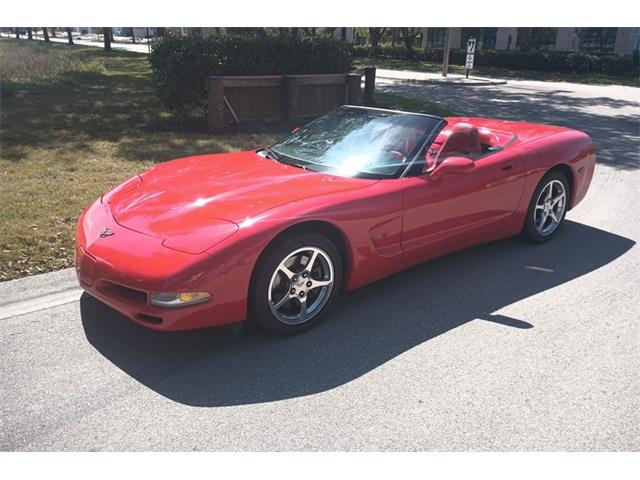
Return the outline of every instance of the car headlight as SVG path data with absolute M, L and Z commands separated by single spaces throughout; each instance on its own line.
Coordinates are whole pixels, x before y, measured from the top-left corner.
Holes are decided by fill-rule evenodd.
M 211 299 L 211 295 L 206 292 L 182 292 L 178 293 L 151 293 L 151 304 L 158 307 L 167 308 L 181 307 L 205 302 Z

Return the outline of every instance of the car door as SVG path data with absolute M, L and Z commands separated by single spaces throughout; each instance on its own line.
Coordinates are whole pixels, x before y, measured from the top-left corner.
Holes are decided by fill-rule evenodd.
M 446 173 L 439 176 L 425 173 L 403 179 L 403 224 L 402 243 L 405 259 L 409 261 L 432 255 L 438 251 L 452 248 L 456 245 L 491 233 L 499 229 L 515 210 L 520 200 L 524 186 L 524 170 L 523 163 L 509 151 L 499 151 L 473 161 L 473 168 L 465 172 Z

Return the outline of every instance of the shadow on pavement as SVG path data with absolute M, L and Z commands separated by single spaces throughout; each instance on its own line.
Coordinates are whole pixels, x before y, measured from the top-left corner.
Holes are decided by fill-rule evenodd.
M 298 397 L 328 390 L 357 378 L 404 352 L 437 336 L 473 320 L 496 322 L 508 328 L 532 329 L 534 325 L 524 321 L 492 313 L 504 307 L 592 272 L 621 256 L 636 243 L 632 240 L 568 220 L 554 240 L 543 245 L 532 245 L 517 239 L 508 239 L 477 247 L 426 263 L 343 296 L 333 310 L 315 329 L 296 337 L 278 338 L 259 333 L 240 334 L 232 329 L 212 329 L 188 332 L 162 333 L 148 330 L 130 321 L 85 293 L 81 300 L 81 316 L 87 339 L 100 353 L 133 378 L 167 398 L 192 406 L 219 406 L 249 404 Z
M 640 127 L 636 112 L 640 104 L 638 95 L 634 101 L 605 97 L 582 97 L 560 89 L 545 91 L 510 86 L 498 87 L 446 85 L 416 85 L 397 83 L 381 85 L 381 91 L 416 98 L 420 98 L 443 103 L 462 116 L 474 116 L 559 125 L 584 131 L 591 136 L 597 148 L 597 162 L 622 170 L 633 170 L 640 169 Z

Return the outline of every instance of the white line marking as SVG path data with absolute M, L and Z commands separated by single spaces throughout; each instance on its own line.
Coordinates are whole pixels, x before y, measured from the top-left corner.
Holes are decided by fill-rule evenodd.
M 0 307 L 0 320 L 30 313 L 41 310 L 52 308 L 61 305 L 78 301 L 83 291 L 80 287 L 74 288 L 26 300 L 12 303 Z

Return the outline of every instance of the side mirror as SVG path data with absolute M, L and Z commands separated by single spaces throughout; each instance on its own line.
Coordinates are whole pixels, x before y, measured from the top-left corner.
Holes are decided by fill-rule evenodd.
M 445 159 L 434 168 L 430 175 L 431 178 L 435 178 L 450 173 L 465 173 L 473 170 L 475 166 L 474 161 L 466 157 L 457 156 L 453 156 Z

